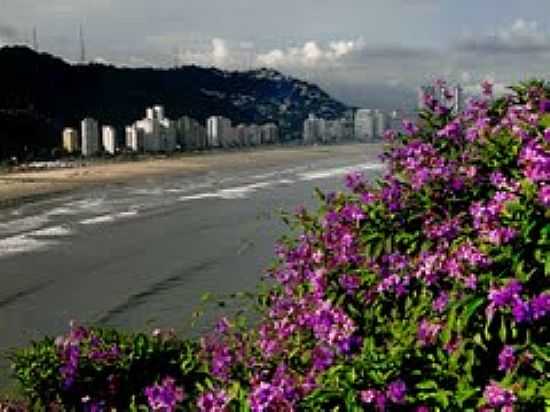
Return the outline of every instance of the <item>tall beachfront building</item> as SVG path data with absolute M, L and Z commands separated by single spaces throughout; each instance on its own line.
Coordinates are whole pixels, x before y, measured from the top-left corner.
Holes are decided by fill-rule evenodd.
M 103 150 L 108 153 L 114 155 L 116 150 L 116 132 L 113 126 L 102 126 L 102 140 Z
M 171 152 L 176 150 L 177 144 L 176 124 L 164 116 L 164 107 L 158 105 L 146 109 L 146 116 L 144 119 L 136 121 L 135 127 L 143 131 L 143 150 L 147 152 Z
M 206 129 L 196 120 L 188 116 L 182 116 L 176 121 L 177 141 L 181 148 L 189 150 L 204 149 L 206 146 Z
M 375 119 L 373 111 L 369 109 L 361 109 L 356 111 L 355 118 L 354 126 L 355 132 L 355 139 L 359 141 L 366 142 L 371 141 L 374 139 L 376 131 L 375 128 Z
M 228 147 L 233 145 L 235 139 L 233 130 L 232 125 L 230 120 L 222 116 L 212 116 L 207 119 L 207 143 L 208 147 L 214 148 L 219 147 Z
M 63 148 L 66 152 L 70 153 L 74 153 L 80 150 L 80 144 L 79 135 L 77 130 L 72 128 L 64 128 L 62 137 L 63 143 Z
M 457 84 L 454 89 L 453 104 L 453 110 L 455 114 L 458 114 L 463 112 L 464 108 L 464 93 L 463 89 L 460 84 Z
M 374 116 L 375 120 L 375 137 L 379 138 L 383 138 L 384 134 L 389 127 L 388 123 L 388 116 L 383 112 L 379 110 L 375 110 Z
M 99 149 L 99 130 L 98 123 L 95 119 L 91 118 L 85 118 L 81 123 L 81 134 L 82 138 L 81 147 L 82 155 L 86 157 L 88 156 L 92 156 L 98 153 Z
M 134 152 L 142 152 L 144 149 L 144 133 L 143 129 L 139 129 L 135 124 L 131 126 L 127 126 L 125 130 L 126 138 L 125 144 L 127 148 Z

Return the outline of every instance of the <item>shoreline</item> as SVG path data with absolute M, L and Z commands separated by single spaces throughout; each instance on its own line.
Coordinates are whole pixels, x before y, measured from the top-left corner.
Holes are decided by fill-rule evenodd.
M 366 155 L 380 153 L 382 144 L 374 143 L 349 143 L 344 144 L 321 146 L 276 146 L 257 148 L 246 150 L 182 153 L 165 157 L 153 157 L 135 160 L 117 160 L 92 162 L 83 166 L 44 170 L 32 170 L 9 172 L 0 175 L 0 210 L 42 200 L 81 189 L 106 185 L 119 185 L 132 184 L 140 179 L 185 176 L 207 173 L 212 170 L 239 170 L 249 167 L 273 166 L 289 164 L 298 161 L 323 159 L 337 153 L 358 155 L 358 150 Z

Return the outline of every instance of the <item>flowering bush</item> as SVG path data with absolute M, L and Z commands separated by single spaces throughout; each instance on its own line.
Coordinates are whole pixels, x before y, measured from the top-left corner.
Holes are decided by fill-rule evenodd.
M 388 148 L 383 157 L 388 165 L 387 175 L 373 183 L 356 173 L 345 178 L 351 193 L 324 194 L 319 212 L 298 211 L 292 225 L 299 235 L 281 241 L 276 250 L 277 262 L 269 273 L 275 284 L 268 292 L 259 296 L 262 317 L 257 327 L 246 330 L 225 319 L 198 344 L 173 340 L 166 348 L 141 336 L 159 357 L 132 356 L 138 344 L 128 345 L 118 334 L 97 335 L 76 329 L 58 342 L 46 341 L 14 359 L 16 373 L 30 397 L 81 407 L 85 394 L 91 401 L 126 409 L 128 404 L 139 407 L 209 411 L 392 410 L 440 411 L 445 410 L 511 411 L 515 410 L 536 411 L 550 406 L 548 315 L 550 308 L 550 87 L 535 81 L 514 88 L 515 94 L 492 102 L 490 84 L 483 84 L 484 97 L 470 102 L 465 112 L 455 116 L 445 102 L 426 95 L 426 108 L 417 123 L 405 122 L 404 133 L 387 132 Z M 447 91 L 442 95 L 450 101 L 452 95 Z
M 176 404 L 188 396 L 197 394 L 191 390 L 190 394 L 184 393 L 180 385 L 193 388 L 196 383 L 202 382 L 207 375 L 200 371 L 200 363 L 196 358 L 197 345 L 191 342 L 178 340 L 172 332 L 155 331 L 151 337 L 142 334 L 124 335 L 112 330 L 85 327 L 72 323 L 69 333 L 54 340 L 48 338 L 13 354 L 13 372 L 20 383 L 27 398 L 37 407 L 59 410 L 74 410 L 98 411 L 114 409 L 127 411 L 131 404 L 149 404 L 152 410 L 168 412 L 175 410 Z

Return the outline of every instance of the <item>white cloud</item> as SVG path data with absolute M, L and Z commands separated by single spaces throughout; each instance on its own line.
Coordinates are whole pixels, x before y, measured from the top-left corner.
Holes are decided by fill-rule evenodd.
M 233 67 L 237 61 L 236 57 L 240 50 L 232 48 L 227 40 L 220 38 L 212 38 L 208 46 L 179 48 L 176 57 L 179 64 L 194 64 L 204 66 L 216 66 L 222 68 L 226 68 Z
M 214 62 L 219 65 L 223 65 L 229 57 L 229 50 L 226 41 L 222 39 L 218 38 L 214 38 L 212 41 L 212 50 L 211 54 Z
M 512 22 L 509 26 L 500 28 L 493 32 L 480 35 L 475 35 L 471 33 L 465 35 L 458 43 L 458 49 L 468 52 L 476 52 L 484 54 L 520 54 L 541 53 L 550 51 L 550 35 L 540 27 L 537 21 L 530 21 L 520 18 Z
M 516 38 L 520 38 L 524 39 L 528 38 L 533 40 L 544 41 L 546 36 L 540 31 L 538 23 L 535 21 L 527 21 L 521 18 L 516 20 L 508 30 L 502 30 L 498 33 L 502 39 L 510 40 Z
M 259 65 L 286 67 L 298 67 L 303 66 L 308 67 L 321 64 L 333 64 L 357 51 L 363 50 L 365 45 L 362 39 L 351 41 L 335 41 L 329 42 L 327 46 L 323 47 L 315 41 L 308 41 L 301 47 L 290 47 L 285 50 L 275 49 L 262 53 L 258 54 L 256 60 Z

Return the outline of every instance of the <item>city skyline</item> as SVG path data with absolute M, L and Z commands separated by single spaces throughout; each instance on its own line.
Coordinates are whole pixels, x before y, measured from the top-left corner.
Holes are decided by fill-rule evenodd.
M 336 97 L 352 105 L 371 105 L 374 99 L 391 98 L 396 102 L 405 92 L 414 93 L 415 86 L 441 76 L 452 82 L 461 82 L 467 92 L 476 92 L 480 80 L 493 79 L 496 93 L 502 92 L 507 85 L 527 77 L 544 77 L 550 62 L 550 37 L 548 27 L 549 4 L 541 0 L 527 0 L 518 5 L 511 1 L 488 0 L 481 3 L 469 0 L 457 4 L 448 1 L 416 0 L 318 2 L 280 3 L 240 0 L 226 4 L 217 0 L 176 2 L 168 0 L 159 4 L 103 0 L 97 2 L 56 0 L 45 5 L 34 0 L 2 0 L 3 15 L 0 19 L 0 45 L 34 41 L 35 28 L 40 49 L 79 62 L 82 47 L 79 41 L 79 26 L 84 28 L 88 61 L 107 62 L 120 65 L 169 67 L 178 64 L 195 64 L 230 69 L 244 69 L 266 66 L 319 84 Z

